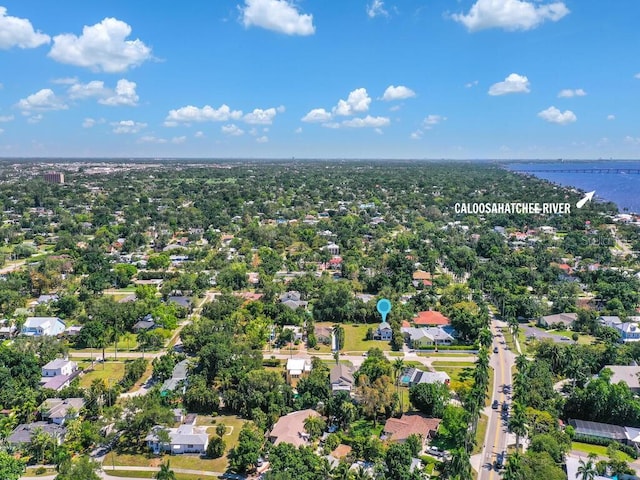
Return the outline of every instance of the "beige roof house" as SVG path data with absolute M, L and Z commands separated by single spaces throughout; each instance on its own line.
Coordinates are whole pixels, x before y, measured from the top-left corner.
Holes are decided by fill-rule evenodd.
M 441 421 L 440 419 L 427 417 L 421 414 L 416 413 L 412 414 L 403 414 L 401 418 L 392 418 L 388 419 L 384 427 L 383 432 L 387 439 L 393 442 L 405 442 L 410 435 L 415 434 L 420 436 L 424 440 L 431 437 L 436 433 Z
M 280 418 L 273 427 L 269 435 L 269 440 L 275 445 L 282 443 L 290 443 L 297 447 L 304 446 L 309 444 L 309 436 L 304 429 L 304 421 L 311 416 L 320 416 L 319 413 L 312 409 L 300 410 L 302 411 L 293 412 Z
M 640 392 L 640 366 L 606 365 L 604 368 L 611 370 L 612 374 L 610 382 L 612 384 L 616 384 L 622 381 L 626 383 L 630 390 L 636 393 Z

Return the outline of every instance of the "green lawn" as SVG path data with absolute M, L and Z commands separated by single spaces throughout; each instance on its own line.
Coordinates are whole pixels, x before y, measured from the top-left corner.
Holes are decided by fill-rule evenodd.
M 475 440 L 476 438 L 476 444 L 471 455 L 481 453 L 484 444 L 488 423 L 488 417 L 481 413 L 478 423 L 476 431 Z
M 435 370 L 447 373 L 451 380 L 450 386 L 455 392 L 461 388 L 471 388 L 473 385 L 473 377 L 474 363 L 468 362 L 454 362 L 436 361 L 431 364 Z M 490 389 L 494 381 L 494 371 L 491 367 L 489 370 L 489 383 Z M 490 404 L 490 398 L 488 395 L 485 402 L 486 406 Z
M 342 352 L 347 353 L 355 352 L 360 353 L 365 352 L 372 348 L 376 347 L 387 351 L 391 350 L 390 346 L 388 341 L 370 340 L 365 340 L 367 330 L 370 328 L 376 329 L 375 324 L 342 324 L 345 332 L 345 343 Z M 335 324 L 328 322 L 320 322 L 315 325 L 332 328 L 331 327 Z
M 555 330 L 549 331 L 547 333 L 572 339 L 572 335 L 577 332 L 566 330 Z M 584 334 L 579 334 L 578 340 L 578 344 L 590 344 L 594 343 L 596 339 L 593 336 Z
M 608 457 L 607 446 L 595 445 L 573 441 L 571 448 L 578 451 L 586 453 L 593 453 L 601 457 Z M 632 462 L 635 460 L 625 453 L 620 451 L 619 454 L 623 457 L 625 462 Z
M 56 472 L 54 468 L 49 468 L 41 467 L 37 468 L 31 467 L 27 467 L 26 471 L 25 472 L 25 476 L 33 477 L 42 476 L 46 476 L 56 474 Z M 39 473 L 35 472 L 40 469 L 38 468 L 42 468 L 42 469 L 41 473 Z
M 93 371 L 86 373 L 80 377 L 80 387 L 84 388 L 88 388 L 95 379 L 101 379 L 108 383 L 110 378 L 111 379 L 116 382 L 120 381 L 124 375 L 124 362 L 118 362 L 109 361 L 102 363 L 96 363 Z M 79 362 L 81 365 L 86 362 Z

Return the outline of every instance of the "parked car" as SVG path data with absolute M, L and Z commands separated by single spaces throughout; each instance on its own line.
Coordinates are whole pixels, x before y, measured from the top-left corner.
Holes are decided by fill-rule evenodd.
M 494 346 L 493 353 L 498 353 L 498 350 L 499 352 L 497 345 L 495 348 Z
M 437 457 L 443 457 L 445 454 L 445 452 L 434 446 L 430 446 L 427 451 L 430 455 Z
M 497 410 L 499 408 L 499 404 L 498 400 L 494 400 L 492 404 L 492 409 Z
M 505 467 L 506 457 L 506 453 L 507 452 L 503 451 L 497 455 L 495 463 L 495 468 L 496 470 L 500 470 L 504 468 Z
M 508 413 L 509 407 L 508 403 L 505 400 L 502 405 L 502 410 L 503 414 L 504 414 Z

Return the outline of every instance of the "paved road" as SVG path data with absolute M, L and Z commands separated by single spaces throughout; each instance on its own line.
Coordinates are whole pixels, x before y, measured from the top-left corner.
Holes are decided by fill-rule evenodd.
M 497 455 L 502 451 L 506 451 L 510 436 L 507 431 L 506 419 L 502 418 L 501 409 L 494 410 L 489 407 L 483 412 L 489 415 L 488 425 L 483 448 L 479 461 L 479 473 L 478 480 L 495 480 L 500 479 L 500 475 L 492 467 Z M 491 401 L 497 400 L 501 405 L 505 400 L 510 404 L 511 396 L 503 393 L 503 386 L 512 384 L 511 368 L 515 363 L 515 353 L 506 349 L 506 344 L 501 343 L 503 339 L 499 329 L 506 326 L 505 322 L 493 319 L 491 325 L 491 329 L 494 336 L 493 346 L 498 348 L 498 354 L 491 353 L 490 364 L 494 371 L 494 383 L 491 393 Z

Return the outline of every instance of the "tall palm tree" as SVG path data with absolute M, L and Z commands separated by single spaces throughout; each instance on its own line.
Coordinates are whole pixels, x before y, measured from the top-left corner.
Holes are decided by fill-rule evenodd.
M 523 404 L 519 402 L 514 402 L 513 407 L 512 414 L 510 418 L 509 417 L 508 427 L 511 432 L 515 433 L 516 437 L 516 451 L 519 451 L 520 441 L 521 436 L 525 436 L 527 432 L 526 423 L 526 418 L 525 409 Z
M 576 479 L 581 480 L 594 480 L 597 474 L 597 472 L 594 461 L 596 457 L 594 453 L 590 453 L 587 462 L 581 459 L 576 473 Z
M 168 461 L 160 465 L 160 470 L 156 473 L 155 480 L 178 480 L 173 470 L 170 469 L 170 461 Z
M 491 345 L 493 340 L 493 336 L 491 332 L 488 328 L 483 328 L 480 332 L 478 337 L 479 343 L 482 347 L 489 348 Z

